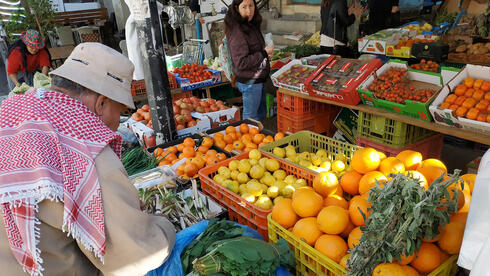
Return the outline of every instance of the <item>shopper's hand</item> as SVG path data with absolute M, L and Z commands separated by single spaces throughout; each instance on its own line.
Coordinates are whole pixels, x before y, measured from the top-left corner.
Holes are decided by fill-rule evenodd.
M 264 50 L 266 51 L 270 58 L 273 54 L 274 48 L 274 46 L 266 46 Z
M 198 19 L 201 24 L 205 24 L 205 19 L 201 17 Z
M 393 6 L 391 12 L 393 13 L 397 13 L 399 11 L 399 7 L 397 6 Z

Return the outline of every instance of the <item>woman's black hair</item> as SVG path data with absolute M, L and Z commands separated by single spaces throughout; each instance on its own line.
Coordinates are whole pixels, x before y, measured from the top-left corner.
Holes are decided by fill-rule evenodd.
M 333 1 L 331 0 L 322 0 L 321 5 L 322 7 L 326 7 Z
M 231 31 L 234 25 L 238 23 L 240 25 L 248 22 L 248 19 L 243 18 L 240 14 L 238 10 L 238 6 L 245 0 L 233 0 L 232 4 L 229 7 L 224 20 L 225 26 L 225 32 Z M 253 0 L 254 4 L 254 15 L 250 23 L 251 24 L 255 26 L 256 26 L 259 30 L 262 22 L 262 18 L 259 12 L 256 1 L 254 0 Z
M 27 54 L 31 54 L 28 51 L 26 44 L 21 40 L 23 39 L 18 39 L 9 47 L 8 52 L 7 59 L 8 59 L 13 51 L 17 48 L 18 48 L 21 54 L 22 58 L 22 64 L 25 71 L 27 72 Z M 38 50 L 40 51 L 44 49 L 45 49 L 48 55 L 50 63 L 51 65 L 51 56 L 48 50 L 44 47 L 44 48 Z

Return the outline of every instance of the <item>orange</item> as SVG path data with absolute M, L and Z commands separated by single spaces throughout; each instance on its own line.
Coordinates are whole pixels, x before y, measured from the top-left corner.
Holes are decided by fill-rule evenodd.
M 202 145 L 198 148 L 198 152 L 203 153 L 201 154 L 205 154 L 209 149 L 210 148 L 203 145 Z
M 386 177 L 390 174 L 403 173 L 405 172 L 405 168 L 404 163 L 401 162 L 401 161 L 394 157 L 389 157 L 380 162 L 379 171 L 385 175 Z
M 272 219 L 278 223 L 283 227 L 287 229 L 293 226 L 294 226 L 298 219 L 298 217 L 294 211 L 292 207 L 292 200 L 288 198 L 284 198 L 276 202 L 272 210 L 271 215 Z
M 188 176 L 193 176 L 197 173 L 198 169 L 198 167 L 192 163 L 190 164 L 186 164 L 184 168 L 184 173 Z
M 378 265 L 373 269 L 372 276 L 406 276 L 405 272 L 404 271 L 400 265 L 393 263 L 382 263 Z
M 361 226 L 365 225 L 365 223 L 364 219 L 359 210 L 359 208 L 366 217 L 366 221 L 369 217 L 368 209 L 371 205 L 368 203 L 366 198 L 361 196 L 355 196 L 350 200 L 349 205 L 349 210 L 348 208 L 350 218 L 352 223 L 357 226 Z
M 184 157 L 191 158 L 189 157 L 194 157 L 195 155 L 195 151 L 193 147 L 185 146 L 183 150 L 183 153 Z
M 238 139 L 236 135 L 237 132 L 235 132 L 227 134 L 234 140 L 232 141 L 236 141 Z
M 446 251 L 441 250 L 441 264 L 443 264 L 448 258 L 449 260 L 450 255 L 445 252 Z
M 242 150 L 245 146 L 243 142 L 239 141 L 235 141 L 233 144 L 233 148 L 238 150 Z
M 406 275 L 407 276 L 419 276 L 419 274 L 417 270 L 410 266 L 406 265 L 402 265 L 401 267 L 404 271 Z
M 424 190 L 427 190 L 429 186 L 428 182 L 424 175 L 418 171 L 410 170 L 409 170 L 405 172 L 405 175 L 417 180 L 420 182 L 420 186 L 424 188 Z
M 252 127 L 250 128 L 249 129 L 249 133 L 252 137 L 260 132 L 259 131 L 257 128 L 253 127 Z
M 211 146 L 212 148 L 213 142 L 212 138 L 208 137 L 204 137 L 202 141 L 201 146 L 204 146 L 210 148 Z
M 263 139 L 264 144 L 265 143 L 269 143 L 274 142 L 274 138 L 272 136 L 269 135 L 267 136 Z
M 169 153 L 172 153 L 177 154 L 177 151 L 178 153 L 177 147 L 173 146 L 169 147 L 165 150 Z
M 379 154 L 380 161 L 382 161 L 387 158 L 386 154 L 382 152 L 378 151 L 378 156 Z
M 417 170 L 418 171 L 424 175 L 429 185 L 436 179 L 442 175 L 445 176 L 447 172 L 446 166 L 439 160 L 435 159 L 427 159 L 422 162 L 422 163 Z
M 315 247 L 314 248 L 324 255 L 338 263 L 339 263 L 342 257 L 346 255 L 348 248 L 346 243 L 339 235 L 333 235 L 325 234 L 320 236 L 315 243 Z
M 378 171 L 372 171 L 367 173 L 360 179 L 359 186 L 359 192 L 361 195 L 367 193 L 373 187 L 375 187 L 377 182 L 383 187 L 383 183 L 387 182 L 387 180 L 386 176 L 382 173 Z
M 245 145 L 245 141 L 251 142 L 252 140 L 252 136 L 248 133 L 243 135 L 242 136 L 240 139 Z
M 191 163 L 195 165 L 199 169 L 203 168 L 205 166 L 206 162 L 202 157 L 197 157 L 193 158 L 193 159 Z
M 195 146 L 195 142 L 192 138 L 188 137 L 189 138 L 185 138 L 183 143 L 185 147 L 193 147 Z
M 349 194 L 351 195 L 355 195 L 359 194 L 359 182 L 362 177 L 363 176 L 354 170 L 351 170 L 343 175 L 340 180 L 340 184 L 343 190 Z
M 184 172 L 185 164 L 183 164 L 179 166 L 176 171 L 177 175 L 180 176 L 184 174 Z
M 347 210 L 349 205 L 349 203 L 342 197 L 334 194 L 329 196 L 324 199 L 324 203 L 323 203 L 325 207 L 330 206 L 337 206 Z
M 206 161 L 206 166 L 214 165 L 214 164 L 218 163 L 218 161 L 216 155 L 212 156 L 207 156 Z
M 468 88 L 472 88 L 474 84 L 475 80 L 473 78 L 469 77 L 464 79 L 464 83 Z
M 316 216 L 323 206 L 323 199 L 321 195 L 310 189 L 303 189 L 301 188 L 296 190 L 293 194 L 292 199 L 292 206 L 294 210 L 299 216 L 304 217 L 311 217 Z
M 224 140 L 220 139 L 221 140 L 216 140 L 215 143 L 216 146 L 220 148 L 222 148 L 226 147 L 227 144 Z
M 358 244 L 362 236 L 362 231 L 360 227 L 358 226 L 351 231 L 348 237 L 348 247 L 352 249 L 353 248 Z
M 346 255 L 342 257 L 339 263 L 343 268 L 347 268 L 347 263 L 351 255 L 352 254 L 346 254 Z
M 249 126 L 247 124 L 243 123 L 239 126 L 240 133 L 241 132 L 243 134 L 245 134 L 249 132 Z
M 223 153 L 218 153 L 217 152 L 216 157 L 218 161 L 222 161 L 226 159 L 227 158 L 225 154 Z
M 260 144 L 263 140 L 265 136 L 264 134 L 255 134 L 253 137 L 252 141 L 256 144 Z
M 234 141 L 233 137 L 229 134 L 226 134 L 223 139 L 223 141 L 227 144 L 232 144 Z
M 335 193 L 339 185 L 338 180 L 336 175 L 330 172 L 321 172 L 315 176 L 313 183 L 313 189 L 318 193 L 324 197 L 327 197 Z
M 228 126 L 225 130 L 226 134 L 232 133 L 236 132 L 236 128 L 232 126 Z
M 346 228 L 345 227 L 344 231 L 339 235 L 344 238 L 348 238 L 348 237 L 350 233 L 355 227 L 350 220 L 349 220 L 348 224 Z
M 236 132 L 234 133 L 236 137 L 237 140 L 241 138 L 242 137 L 242 133 L 238 131 L 239 132 Z
M 216 133 L 215 133 L 213 137 L 213 140 L 217 139 L 221 139 L 224 138 L 224 134 L 220 132 Z
M 177 159 L 177 157 L 174 153 L 170 153 L 169 155 L 168 153 L 164 159 L 168 161 L 168 162 L 172 162 Z
M 246 144 L 246 147 L 252 149 L 257 149 L 258 147 L 258 145 L 252 142 L 250 142 Z
M 461 176 L 462 180 L 463 179 L 465 187 L 467 185 L 468 185 L 470 189 L 470 193 L 472 194 L 474 186 L 475 178 L 476 178 L 476 174 L 466 174 Z
M 170 165 L 170 164 L 167 160 L 163 160 L 159 162 L 158 166 L 161 166 Z
M 341 207 L 337 206 L 329 206 L 324 208 L 317 214 L 317 223 L 320 230 L 327 234 L 339 234 L 343 232 L 343 230 L 347 227 L 349 220 L 348 212 Z
M 465 224 L 457 222 L 451 222 L 445 226 L 442 231 L 441 236 L 438 242 L 439 247 L 450 255 L 459 253 L 462 244 L 463 236 L 465 228 Z
M 217 155 L 217 151 L 212 149 L 210 150 L 208 150 L 207 154 L 206 152 L 206 156 L 210 157 L 211 156 L 215 156 Z
M 407 257 L 405 254 L 400 255 L 401 259 L 399 262 L 397 259 L 397 263 L 403 266 L 406 265 L 407 265 L 412 262 L 412 261 L 415 257 L 414 254 L 410 256 Z
M 343 194 L 343 190 L 341 186 L 339 184 L 335 193 L 332 195 L 336 195 L 341 197 L 345 196 Z
M 177 144 L 177 148 L 179 152 L 182 152 L 184 147 L 184 144 L 182 143 L 178 145 Z
M 234 150 L 234 149 L 233 145 L 229 144 L 225 146 L 224 150 L 228 152 L 230 152 Z
M 164 152 L 162 148 L 156 148 L 153 153 L 153 155 L 158 157 L 159 156 Z
M 375 149 L 371 148 L 363 148 L 356 151 L 353 155 L 351 162 L 351 167 L 359 173 L 364 174 L 368 172 L 376 170 L 380 164 L 380 157 L 378 153 Z
M 462 192 L 464 196 L 464 203 L 463 207 L 461 207 L 458 211 L 458 213 L 468 213 L 471 201 L 471 194 L 469 190 L 470 189 L 466 189 Z M 458 200 L 459 202 L 459 197 Z
M 314 245 L 317 240 L 322 234 L 320 230 L 317 225 L 316 218 L 314 217 L 307 217 L 309 218 L 304 218 L 297 221 L 294 226 L 292 232 L 296 237 L 310 245 Z
M 280 139 L 284 138 L 285 135 L 283 134 L 285 133 L 279 132 L 274 136 L 274 141 L 278 141 Z
M 423 242 L 420 247 L 420 249 L 416 252 L 415 257 L 411 263 L 411 264 L 418 272 L 423 273 L 429 273 L 438 267 L 441 263 L 441 251 L 435 244 Z

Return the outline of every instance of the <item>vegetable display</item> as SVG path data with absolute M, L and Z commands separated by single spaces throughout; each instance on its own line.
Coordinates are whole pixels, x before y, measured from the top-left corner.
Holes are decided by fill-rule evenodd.
M 212 74 L 210 71 L 206 71 L 207 67 L 206 65 L 198 65 L 197 63 L 193 63 L 191 64 L 185 64 L 181 67 L 177 68 L 174 68 L 172 72 L 178 74 L 180 78 L 187 78 L 192 83 L 204 81 L 212 78 Z
M 299 45 L 289 46 L 281 50 L 283 52 L 291 52 L 295 53 L 295 58 L 299 59 L 300 58 L 305 57 L 319 53 L 319 48 L 313 45 L 309 44 L 301 44 L 303 45 Z
M 430 72 L 435 72 L 437 73 L 439 69 L 439 64 L 436 62 L 431 61 L 427 61 L 424 59 L 422 59 L 419 64 L 414 64 L 410 65 L 411 68 L 416 70 L 420 70 Z
M 157 158 L 146 153 L 143 147 L 136 147 L 130 151 L 123 154 L 122 157 L 122 161 L 123 165 L 127 172 L 129 176 L 145 171 L 155 168 L 158 165 L 159 161 Z

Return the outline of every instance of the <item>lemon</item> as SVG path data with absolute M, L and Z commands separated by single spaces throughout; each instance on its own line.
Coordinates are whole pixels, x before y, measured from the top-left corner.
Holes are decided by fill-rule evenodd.
M 296 154 L 296 148 L 294 146 L 290 145 L 288 145 L 288 147 L 287 145 L 285 149 L 287 153 L 288 150 L 291 150 L 295 152 Z
M 237 177 L 237 181 L 241 184 L 246 183 L 249 181 L 249 178 L 247 174 L 242 172 L 240 172 Z
M 213 179 L 215 182 L 221 185 L 222 185 L 222 183 L 226 180 L 222 175 L 218 174 L 214 176 Z
M 259 161 L 255 159 L 249 159 L 249 162 L 251 166 L 259 165 Z
M 291 198 L 295 190 L 295 188 L 291 185 L 286 185 L 281 191 L 281 195 L 286 198 Z
M 300 160 L 298 164 L 301 166 L 305 167 L 309 167 L 313 165 L 312 164 L 309 160 L 303 159 L 301 160 Z
M 276 180 L 272 175 L 264 175 L 260 180 L 260 182 L 268 186 L 269 186 L 273 185 Z
M 229 164 L 228 167 L 231 171 L 238 170 L 239 163 L 240 162 L 236 160 L 232 160 Z
M 287 157 L 286 160 L 292 163 L 295 163 L 295 159 Z
M 297 155 L 296 151 L 293 149 L 286 149 L 286 156 L 289 158 L 294 159 Z
M 219 174 L 226 179 L 229 179 L 231 175 L 231 172 L 229 168 L 224 166 L 223 166 L 219 168 L 218 171 Z
M 255 205 L 262 209 L 267 210 L 268 210 L 272 209 L 273 205 L 271 200 L 268 196 L 262 195 L 260 196 L 259 196 L 255 203 Z
M 262 189 L 261 184 L 257 183 L 258 182 L 254 182 L 250 181 L 252 182 L 247 183 L 247 189 L 248 193 L 249 193 L 254 196 L 260 196 L 262 193 Z
M 287 184 L 285 182 L 281 181 L 277 181 L 271 186 L 274 186 L 278 187 L 279 191 L 281 191 Z
M 299 155 L 301 159 L 310 160 L 310 153 L 308 152 L 303 152 L 299 154 Z
M 284 158 L 286 156 L 286 152 L 283 148 L 277 147 L 276 146 L 273 150 L 273 154 L 281 158 Z
M 347 158 L 345 154 L 341 153 L 339 153 L 335 155 L 335 160 L 339 160 L 344 162 L 345 163 L 347 162 Z
M 297 179 L 296 178 L 294 175 L 288 175 L 284 180 L 285 183 L 289 185 L 291 185 L 295 183 Z
M 240 161 L 238 166 L 238 170 L 243 173 L 248 173 L 250 171 L 251 167 L 251 166 L 248 160 L 247 159 L 243 159 L 241 160 Z
M 274 198 L 273 203 L 276 204 L 277 204 L 277 202 L 285 198 L 281 196 L 276 196 L 278 197 Z
M 263 177 L 265 170 L 264 168 L 258 165 L 254 165 L 250 170 L 249 174 L 250 174 L 251 177 L 255 179 L 259 179 Z
M 229 186 L 230 185 L 234 185 L 232 180 L 226 180 L 222 182 L 221 186 L 225 187 L 225 188 Z
M 247 192 L 247 188 L 246 184 L 243 184 L 239 185 L 239 193 L 243 195 L 244 194 Z
M 260 184 L 262 189 L 262 193 L 265 194 L 266 194 L 269 187 L 267 185 L 261 184 Z
M 234 171 L 231 171 L 230 175 L 231 179 L 236 180 L 237 180 L 238 174 L 241 173 L 237 170 L 232 170 Z
M 294 163 L 298 163 L 303 160 L 298 154 L 294 159 Z
M 321 149 L 322 150 L 318 150 L 316 153 L 316 156 L 320 157 L 322 159 L 326 159 L 328 156 L 327 152 L 325 150 Z
M 264 172 L 264 176 L 272 176 L 272 174 L 270 172 L 266 171 Z M 264 166 L 264 168 L 265 168 L 265 167 Z
M 278 161 L 274 159 L 270 159 L 266 161 L 266 169 L 271 172 L 273 172 L 279 169 L 280 167 L 280 165 Z
M 313 165 L 319 167 L 322 161 L 322 160 L 319 156 L 315 155 L 312 154 L 311 157 L 311 162 Z
M 273 177 L 278 180 L 283 180 L 285 179 L 287 174 L 286 173 L 284 170 L 276 170 L 275 172 L 274 170 Z
M 238 183 L 231 181 L 227 183 L 226 188 L 231 191 L 235 193 L 238 193 L 239 191 L 239 187 Z
M 270 186 L 267 190 L 267 195 L 272 198 L 276 198 L 279 194 L 279 188 L 276 186 Z
M 294 184 L 292 184 L 295 189 L 302 187 L 308 186 L 307 185 L 307 184 L 306 180 L 302 179 L 297 179 Z
M 326 160 L 328 161 L 324 161 L 320 164 L 320 168 L 324 169 L 326 171 L 330 171 L 331 167 L 331 165 L 332 165 L 330 161 Z
M 255 201 L 255 196 L 251 195 L 253 194 L 248 193 L 244 193 L 243 195 L 242 193 L 242 196 L 246 201 L 250 203 L 254 203 Z
M 340 160 L 335 160 L 332 164 L 332 170 L 336 172 L 340 172 L 344 171 L 346 166 L 345 165 L 344 161 Z
M 260 160 L 262 156 L 261 152 L 259 150 L 255 149 L 254 149 L 249 152 L 249 159 L 251 159 Z
M 265 164 L 268 159 L 269 158 L 264 157 L 259 160 L 259 165 L 265 168 Z

